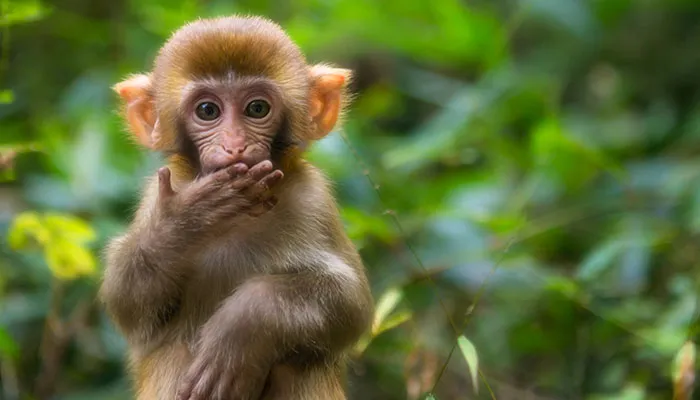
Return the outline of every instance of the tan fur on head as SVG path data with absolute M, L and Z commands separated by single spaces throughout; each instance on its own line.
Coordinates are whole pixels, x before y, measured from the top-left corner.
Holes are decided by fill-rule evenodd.
M 308 66 L 304 56 L 300 50 L 279 25 L 268 19 L 252 16 L 232 16 L 210 19 L 199 19 L 184 26 L 174 33 L 159 52 L 154 64 L 153 73 L 132 75 L 113 87 L 123 100 L 125 117 L 137 141 L 148 148 L 169 153 L 177 152 L 178 112 L 183 91 L 195 79 L 236 79 L 242 76 L 264 76 L 274 81 L 282 89 L 284 105 L 288 111 L 291 131 L 303 153 L 308 142 L 321 139 L 334 128 L 340 125 L 351 99 L 348 88 L 352 75 L 351 70 L 335 67 L 324 63 Z M 336 110 L 320 115 L 320 104 L 333 104 Z
M 306 68 L 306 60 L 298 47 L 282 29 L 279 25 L 270 20 L 259 17 L 230 16 L 191 22 L 174 33 L 160 51 L 154 63 L 153 82 L 159 115 L 169 124 L 166 129 L 174 127 L 175 116 L 171 114 L 171 110 L 176 110 L 182 89 L 190 80 L 198 78 L 210 78 L 225 79 L 243 76 L 263 76 L 271 79 L 280 85 L 285 96 L 285 106 L 290 109 L 292 132 L 307 132 L 309 120 L 298 116 L 308 115 L 308 107 L 305 100 L 308 96 L 309 82 L 304 72 Z M 231 71 L 235 71 L 236 76 L 231 76 Z

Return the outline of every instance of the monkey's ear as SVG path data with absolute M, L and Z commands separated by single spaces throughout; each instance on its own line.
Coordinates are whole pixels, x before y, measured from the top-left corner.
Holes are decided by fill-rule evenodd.
M 335 68 L 321 64 L 310 67 L 311 90 L 310 93 L 310 115 L 314 124 L 314 128 L 310 133 L 308 139 L 317 140 L 322 138 L 329 134 L 336 124 L 343 110 L 345 91 L 351 77 L 351 71 L 347 69 Z
M 113 90 L 120 96 L 124 104 L 124 111 L 126 120 L 130 130 L 134 135 L 138 142 L 144 146 L 150 148 L 154 147 L 153 139 L 154 129 L 156 125 L 156 119 L 153 99 L 151 79 L 148 75 L 140 74 L 138 75 L 133 75 L 113 86 Z

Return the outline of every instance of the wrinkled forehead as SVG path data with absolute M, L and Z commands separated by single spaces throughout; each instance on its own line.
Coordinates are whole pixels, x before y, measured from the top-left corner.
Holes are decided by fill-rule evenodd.
M 179 93 L 180 103 L 181 108 L 206 94 L 216 93 L 219 98 L 225 101 L 250 99 L 251 96 L 256 97 L 262 96 L 265 100 L 270 101 L 274 103 L 285 100 L 280 87 L 272 80 L 264 77 L 254 76 L 241 76 L 231 73 L 228 77 L 216 78 L 207 78 L 188 81 Z

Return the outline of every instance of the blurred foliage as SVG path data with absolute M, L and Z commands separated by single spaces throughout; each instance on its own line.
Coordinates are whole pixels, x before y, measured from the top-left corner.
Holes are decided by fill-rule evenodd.
M 87 242 L 91 242 L 95 237 L 95 233 L 91 226 L 79 219 L 73 217 L 53 214 L 48 214 L 41 216 L 33 212 L 24 212 L 15 217 L 7 235 L 8 243 L 11 249 L 18 251 L 33 247 L 28 243 L 33 240 L 38 243 L 44 252 L 44 257 L 51 272 L 55 277 L 65 280 L 74 279 L 80 276 L 94 274 L 96 267 L 96 261 L 89 249 L 84 246 Z
M 344 129 L 317 144 L 308 156 L 334 179 L 346 226 L 367 264 L 379 310 L 372 333 L 357 346 L 351 369 L 351 394 L 353 399 L 482 398 L 515 399 L 670 399 L 675 388 L 688 394 L 694 380 L 700 264 L 700 162 L 693 156 L 700 151 L 700 2 L 693 0 L 288 0 L 130 0 L 97 2 L 88 0 L 0 0 L 0 305 L 0 399 L 49 398 L 70 400 L 130 398 L 124 371 L 124 343 L 94 300 L 101 269 L 99 254 L 107 240 L 127 227 L 144 177 L 156 169 L 159 158 L 136 148 L 125 134 L 110 87 L 127 74 L 148 69 L 159 46 L 172 31 L 192 18 L 241 12 L 266 15 L 281 23 L 313 62 L 328 61 L 354 69 L 356 99 Z M 478 391 L 472 381 L 478 366 Z

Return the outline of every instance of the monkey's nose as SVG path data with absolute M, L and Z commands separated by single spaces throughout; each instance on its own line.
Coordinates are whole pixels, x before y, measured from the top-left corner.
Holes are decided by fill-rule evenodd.
M 222 145 L 223 150 L 229 154 L 233 155 L 236 154 L 241 154 L 246 150 L 248 146 L 247 145 L 240 147 L 242 146 L 232 147 L 228 147 L 224 145 Z

